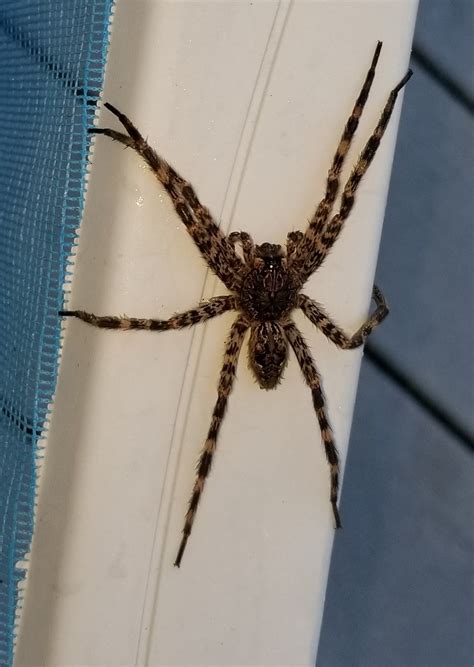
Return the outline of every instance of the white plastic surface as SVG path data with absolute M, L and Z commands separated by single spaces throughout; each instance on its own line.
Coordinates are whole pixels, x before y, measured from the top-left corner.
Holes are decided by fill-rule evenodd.
M 233 315 L 228 314 L 192 330 L 166 333 L 102 331 L 73 320 L 66 322 L 60 373 L 42 477 L 30 571 L 17 650 L 16 665 L 314 665 L 334 531 L 329 500 L 329 475 L 309 392 L 292 357 L 283 384 L 275 392 L 260 391 L 249 372 L 244 348 L 213 466 L 181 569 L 173 567 L 198 455 L 209 424 L 224 343 Z M 284 242 L 288 230 L 304 228 L 323 192 L 326 173 L 345 122 L 361 86 L 378 39 L 385 42 L 374 86 L 348 161 L 346 175 L 375 124 L 389 91 L 406 72 L 417 2 L 168 2 L 124 0 L 117 3 L 103 99 L 121 108 L 177 170 L 194 184 L 200 197 L 227 230 L 244 229 L 257 241 Z M 163 317 L 194 306 L 201 298 L 226 291 L 207 270 L 166 196 L 136 155 L 104 137 L 97 137 L 69 307 L 100 313 Z M 367 313 L 395 141 L 400 101 L 377 157 L 361 187 L 353 214 L 329 259 L 305 288 L 350 332 L 358 327 Z M 345 459 L 361 352 L 340 352 L 297 313 L 295 318 L 310 344 L 324 380 L 328 408 L 340 452 Z M 103 109 L 98 124 L 119 127 L 115 119 Z

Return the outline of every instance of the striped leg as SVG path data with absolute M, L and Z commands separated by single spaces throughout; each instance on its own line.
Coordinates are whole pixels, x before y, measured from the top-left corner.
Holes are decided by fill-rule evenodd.
M 79 310 L 69 311 L 59 311 L 59 316 L 75 317 L 94 326 L 101 328 L 127 330 L 144 330 L 163 331 L 171 329 L 179 329 L 194 325 L 212 318 L 225 312 L 236 308 L 235 297 L 228 295 L 215 297 L 195 308 L 185 312 L 177 314 L 166 320 L 110 316 L 99 316 Z
M 382 42 L 378 41 L 370 67 L 368 71 L 362 88 L 357 99 L 351 114 L 346 124 L 334 157 L 332 165 L 328 173 L 325 196 L 319 204 L 313 217 L 310 222 L 309 227 L 305 235 L 309 241 L 314 242 L 318 237 L 324 226 L 330 213 L 338 192 L 340 173 L 345 159 L 356 131 L 375 76 L 375 71 L 382 47 Z
M 318 205 L 305 233 L 298 241 L 302 241 L 302 245 L 298 249 L 295 258 L 298 264 L 302 264 L 317 251 L 319 238 L 331 211 L 339 189 L 340 174 L 347 154 L 356 131 L 375 76 L 375 71 L 382 47 L 382 42 L 378 41 L 370 67 L 368 71 L 363 85 L 343 132 L 327 177 L 326 190 L 324 197 Z
M 318 223 L 308 229 L 304 239 L 298 248 L 292 266 L 300 275 L 302 285 L 309 277 L 323 262 L 334 243 L 337 239 L 345 221 L 349 216 L 354 204 L 357 188 L 362 178 L 367 171 L 375 155 L 392 114 L 398 94 L 412 76 L 412 72 L 410 69 L 405 76 L 395 88 L 391 91 L 376 128 L 366 144 L 343 190 L 339 212 L 327 223 L 323 224 Z
M 411 69 L 391 92 L 375 129 L 364 148 L 343 190 L 339 212 L 330 220 L 322 233 L 319 242 L 319 248 L 314 257 L 311 267 L 311 273 L 318 268 L 339 236 L 345 221 L 349 216 L 354 204 L 356 191 L 363 177 L 367 171 L 377 151 L 392 114 L 398 94 L 412 76 L 412 72 Z
M 332 506 L 336 528 L 340 528 L 342 526 L 337 505 L 339 484 L 339 459 L 332 431 L 326 413 L 324 396 L 318 371 L 307 346 L 301 334 L 294 323 L 290 322 L 283 326 L 287 337 L 295 353 L 305 380 L 312 392 L 313 402 L 320 428 L 327 460 L 330 466 L 331 484 L 330 501 Z
M 91 128 L 90 133 L 105 135 L 136 151 L 145 161 L 168 193 L 177 212 L 208 265 L 230 290 L 235 289 L 239 284 L 239 277 L 244 268 L 241 260 L 236 254 L 232 245 L 219 228 L 208 209 L 201 204 L 191 184 L 183 178 L 163 159 L 156 152 L 143 137 L 127 116 L 107 102 L 104 106 L 116 116 L 127 131 L 128 135 L 108 128 Z
M 385 318 L 389 312 L 388 306 L 380 290 L 374 284 L 372 297 L 376 305 L 376 310 L 358 330 L 354 335 L 348 336 L 334 323 L 331 320 L 320 305 L 305 295 L 300 294 L 298 300 L 298 305 L 311 322 L 317 326 L 322 332 L 327 337 L 340 348 L 345 349 L 354 349 L 364 344 L 367 338 L 371 333 Z
M 226 410 L 229 395 L 231 391 L 236 372 L 238 358 L 246 331 L 248 327 L 244 320 L 239 317 L 232 326 L 226 346 L 223 365 L 220 376 L 218 387 L 218 398 L 213 411 L 211 423 L 206 440 L 197 464 L 197 475 L 185 520 L 182 539 L 174 565 L 179 567 L 186 547 L 187 542 L 192 530 L 194 520 L 207 477 L 209 473 L 216 448 L 218 435 Z

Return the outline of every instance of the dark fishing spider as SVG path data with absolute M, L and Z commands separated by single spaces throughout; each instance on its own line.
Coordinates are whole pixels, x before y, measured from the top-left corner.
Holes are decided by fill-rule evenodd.
M 261 388 L 272 389 L 278 385 L 287 362 L 289 344 L 293 349 L 305 380 L 312 392 L 313 401 L 331 474 L 330 500 L 337 529 L 342 526 L 337 505 L 339 481 L 339 459 L 326 413 L 320 376 L 304 339 L 291 318 L 291 312 L 298 307 L 336 346 L 347 350 L 361 346 L 372 331 L 389 313 L 381 291 L 374 285 L 372 296 L 376 305 L 375 311 L 352 337 L 347 336 L 328 316 L 319 304 L 300 292 L 307 279 L 319 268 L 338 237 L 352 209 L 358 185 L 373 159 L 392 113 L 397 96 L 412 74 L 410 70 L 390 94 L 377 125 L 362 152 L 343 190 L 339 211 L 329 219 L 339 188 L 340 173 L 371 88 L 382 45 L 378 42 L 366 79 L 342 135 L 327 178 L 326 191 L 305 232 L 289 232 L 285 250 L 279 245 L 267 243 L 255 245 L 247 232 L 234 232 L 226 237 L 208 210 L 199 201 L 193 187 L 154 151 L 127 117 L 110 104 L 104 104 L 121 122 L 128 134 L 109 129 L 92 128 L 89 132 L 106 135 L 137 152 L 146 162 L 170 196 L 176 210 L 209 267 L 220 279 L 232 294 L 215 297 L 193 309 L 164 320 L 94 315 L 80 310 L 60 311 L 60 315 L 76 317 L 94 326 L 108 329 L 161 331 L 192 326 L 230 310 L 240 313 L 231 328 L 219 381 L 218 396 L 207 437 L 197 465 L 197 475 L 185 520 L 182 538 L 175 563 L 179 567 L 191 530 L 206 478 L 209 474 L 218 436 L 235 376 L 237 363 L 246 332 L 250 327 L 249 350 L 250 366 Z M 235 252 L 237 242 L 241 246 L 243 259 Z

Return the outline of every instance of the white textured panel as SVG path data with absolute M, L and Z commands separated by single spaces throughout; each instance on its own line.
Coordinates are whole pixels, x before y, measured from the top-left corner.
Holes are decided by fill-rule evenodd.
M 227 315 L 198 329 L 165 334 L 99 331 L 77 321 L 68 321 L 40 498 L 31 569 L 17 654 L 17 665 L 314 665 L 333 535 L 328 471 L 309 394 L 293 358 L 277 392 L 261 392 L 248 372 L 244 350 L 214 464 L 180 571 L 172 566 L 194 477 L 194 464 L 209 423 L 225 337 L 233 315 Z M 389 91 L 406 71 L 416 7 L 415 2 L 168 2 L 123 0 L 117 4 L 104 97 L 126 112 L 160 152 L 195 185 L 200 197 L 228 229 L 246 229 L 259 241 L 283 242 L 288 230 L 304 227 L 323 191 L 325 176 L 341 132 L 362 83 L 378 39 L 385 41 L 376 81 L 351 154 L 353 161 L 372 129 Z M 202 296 L 225 291 L 207 270 L 163 192 L 135 154 L 100 136 L 96 143 L 70 305 L 99 313 L 160 317 L 195 305 Z M 367 311 L 396 132 L 399 105 L 377 158 L 361 188 L 353 215 L 329 260 L 305 288 L 351 331 L 357 327 Z M 339 450 L 345 455 L 360 360 L 359 352 L 339 352 L 298 317 L 322 373 Z M 105 109 L 99 125 L 118 125 Z

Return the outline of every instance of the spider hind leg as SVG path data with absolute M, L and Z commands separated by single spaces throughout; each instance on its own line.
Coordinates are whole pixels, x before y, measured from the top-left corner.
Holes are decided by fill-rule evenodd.
M 333 433 L 326 414 L 325 401 L 320 378 L 315 363 L 301 334 L 294 323 L 290 321 L 284 325 L 284 330 L 290 344 L 296 356 L 304 378 L 312 393 L 313 403 L 320 428 L 327 461 L 329 465 L 331 485 L 330 494 L 330 500 L 334 517 L 336 529 L 341 528 L 342 524 L 337 504 L 338 500 L 340 466 L 338 453 L 335 445 Z
M 182 537 L 174 565 L 180 567 L 182 559 L 193 525 L 195 517 L 207 477 L 210 471 L 217 444 L 217 438 L 227 408 L 228 398 L 232 388 L 236 372 L 238 358 L 248 325 L 240 316 L 233 324 L 227 343 L 218 388 L 218 398 L 213 411 L 211 423 L 206 440 L 197 464 L 197 475 L 185 518 L 185 523 L 182 533 Z

